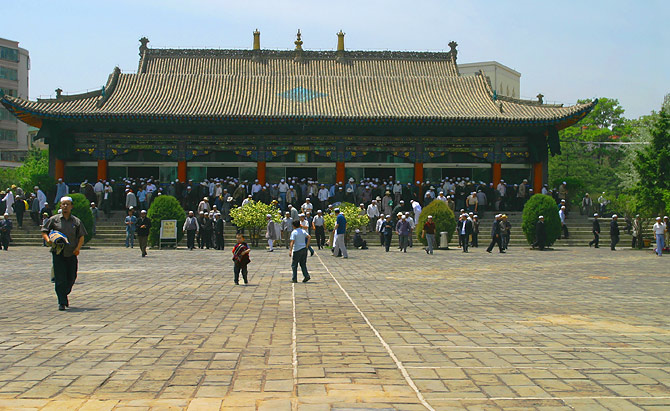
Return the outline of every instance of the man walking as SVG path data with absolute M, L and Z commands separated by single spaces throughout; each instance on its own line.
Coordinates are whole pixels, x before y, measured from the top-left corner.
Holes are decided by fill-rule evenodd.
M 317 215 L 313 218 L 312 223 L 312 227 L 314 231 L 316 238 L 317 246 L 319 250 L 323 248 L 325 244 L 325 228 L 324 223 L 325 223 L 322 210 L 317 210 Z
M 345 240 L 346 226 L 347 222 L 345 216 L 341 213 L 339 208 L 335 208 L 334 210 L 336 217 L 336 223 L 334 228 L 336 237 L 335 242 L 335 247 L 333 252 L 334 256 L 338 256 L 338 252 L 342 252 L 342 258 L 348 258 L 348 256 L 345 244 Z
M 297 220 L 292 222 L 293 230 L 290 237 L 290 247 L 289 256 L 292 257 L 292 265 L 291 265 L 293 274 L 292 279 L 292 283 L 297 283 L 297 268 L 299 264 L 303 275 L 303 282 L 308 282 L 310 279 L 306 264 L 307 256 L 307 247 L 309 246 L 309 242 L 311 238 L 307 232 L 300 226 L 300 221 Z
M 658 256 L 662 256 L 662 252 L 665 246 L 665 235 L 667 228 L 660 217 L 656 217 L 656 221 L 653 227 L 653 231 L 655 235 L 656 239 L 656 247 L 655 251 Z
M 500 225 L 501 214 L 497 214 L 493 223 L 491 233 L 492 240 L 489 246 L 486 251 L 490 253 L 495 245 L 497 245 L 499 249 L 499 253 L 506 253 L 503 249 L 501 236 L 502 230 L 501 223 Z
M 6 211 L 3 216 L 0 216 L 1 220 L 0 221 L 0 247 L 7 252 L 11 237 L 11 231 L 13 227 L 9 214 Z
M 561 227 L 563 236 L 563 238 L 568 239 L 569 235 L 567 226 L 565 222 L 566 216 L 566 208 L 565 206 L 561 206 L 559 211 L 559 215 L 561 223 Z
M 594 248 L 599 248 L 600 226 L 598 219 L 599 216 L 597 212 L 594 215 L 594 219 L 592 225 L 592 232 L 594 237 L 592 241 L 590 242 L 589 243 L 589 247 L 594 246 Z
M 610 224 L 611 247 L 611 251 L 616 251 L 615 247 L 619 240 L 620 231 L 618 225 L 618 217 L 615 213 L 612 217 L 612 220 Z
M 463 252 L 468 253 L 469 236 L 472 234 L 472 222 L 468 218 L 468 214 L 461 214 L 461 215 L 457 224 L 457 231 L 459 235 L 461 245 L 463 249 Z
M 423 227 L 422 233 L 422 237 L 426 239 L 427 243 L 425 250 L 427 254 L 433 254 L 433 251 L 435 239 L 435 233 L 436 227 L 432 215 L 429 215 Z
M 147 210 L 141 210 L 139 219 L 137 219 L 136 225 L 137 229 L 136 229 L 138 240 L 142 255 L 144 258 L 147 254 L 146 247 L 147 249 L 148 238 L 150 231 L 151 226 L 151 222 L 147 215 Z
M 406 253 L 408 245 L 408 238 L 411 230 L 409 221 L 407 221 L 407 217 L 403 214 L 399 219 L 396 225 L 396 231 L 399 237 L 399 249 Z
M 632 225 L 632 241 L 631 248 L 643 248 L 642 233 L 642 227 L 640 215 L 636 215 L 636 217 Z
M 78 261 L 77 257 L 84 242 L 84 237 L 87 233 L 85 227 L 77 217 L 71 214 L 72 210 L 72 198 L 68 196 L 62 196 L 60 200 L 62 213 L 57 214 L 46 221 L 41 230 L 43 239 L 49 246 L 52 246 L 52 259 L 55 289 L 58 299 L 58 310 L 63 311 L 69 306 L 69 301 L 68 297 L 77 278 L 77 273 Z M 50 236 L 51 232 L 58 232 L 65 241 L 56 247 L 53 247 L 54 244 Z
M 225 221 L 220 212 L 216 212 L 214 215 L 215 220 L 214 224 L 215 246 L 216 250 L 224 250 L 224 231 Z
M 388 252 L 390 247 L 392 235 L 394 228 L 390 215 L 386 215 L 384 223 L 382 225 L 382 232 L 384 239 L 384 243 L 385 251 Z

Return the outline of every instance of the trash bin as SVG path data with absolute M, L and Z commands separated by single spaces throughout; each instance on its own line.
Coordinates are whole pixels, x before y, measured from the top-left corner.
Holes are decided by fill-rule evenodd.
M 448 232 L 440 232 L 440 245 L 439 249 L 448 249 Z

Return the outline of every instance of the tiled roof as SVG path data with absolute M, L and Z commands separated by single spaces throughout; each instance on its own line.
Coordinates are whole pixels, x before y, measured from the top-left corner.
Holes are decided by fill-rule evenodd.
M 229 50 L 167 50 L 147 49 L 143 53 L 138 74 L 121 74 L 116 68 L 103 91 L 34 102 L 7 96 L 1 101 L 20 118 L 105 119 L 113 118 L 136 119 L 150 118 L 157 119 L 227 120 L 242 119 L 290 119 L 340 120 L 411 121 L 506 124 L 556 124 L 576 121 L 592 109 L 593 103 L 566 107 L 546 105 L 507 98 L 495 98 L 484 75 L 460 77 L 452 53 L 384 52 L 312 52 Z

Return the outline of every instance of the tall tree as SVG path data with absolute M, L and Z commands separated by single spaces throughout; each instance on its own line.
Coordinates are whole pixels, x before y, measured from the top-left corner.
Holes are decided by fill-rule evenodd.
M 639 209 L 651 216 L 664 213 L 668 208 L 667 203 L 670 198 L 670 94 L 665 97 L 663 106 L 649 128 L 651 139 L 648 145 L 638 151 L 634 165 L 639 177 L 637 184 L 634 188 Z

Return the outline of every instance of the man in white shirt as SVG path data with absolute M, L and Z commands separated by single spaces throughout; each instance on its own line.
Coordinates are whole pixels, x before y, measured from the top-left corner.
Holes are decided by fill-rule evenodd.
M 258 179 L 255 179 L 255 181 L 251 188 L 251 192 L 252 196 L 256 193 L 262 190 L 262 185 L 260 184 Z
M 242 207 L 246 205 L 247 204 L 252 201 L 252 195 L 248 195 L 247 198 L 245 198 L 242 202 Z
M 372 231 L 376 223 L 376 221 L 379 215 L 380 215 L 380 211 L 377 205 L 377 202 L 374 198 L 371 203 L 367 208 L 366 213 L 369 219 L 369 223 L 370 231 Z
M 565 212 L 566 208 L 565 206 L 561 206 L 561 207 L 559 211 L 559 215 L 561 222 L 562 228 L 563 238 L 567 239 L 569 236 L 567 227 L 565 222 L 566 216 Z
M 103 183 L 101 179 L 99 179 L 94 186 L 94 192 L 96 196 L 97 202 L 98 205 L 102 204 L 102 200 L 104 187 Z
M 328 204 L 329 195 L 329 191 L 324 184 L 319 185 L 321 186 L 320 190 L 318 192 L 317 197 L 320 203 L 320 207 L 323 208 L 327 208 Z
M 309 197 L 308 196 L 305 200 L 305 202 L 301 207 L 302 213 L 306 213 L 305 214 L 309 211 L 311 215 L 311 213 L 313 210 L 313 205 L 311 202 Z
M 662 222 L 661 217 L 657 217 L 656 222 L 653 226 L 653 231 L 655 235 L 656 239 L 656 247 L 655 251 L 658 256 L 662 256 L 662 252 L 665 245 L 665 233 L 667 229 L 666 225 Z
M 421 204 L 418 201 L 412 200 L 411 203 L 414 215 L 414 220 L 417 221 L 418 221 L 420 215 L 422 210 Z

